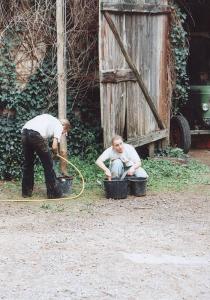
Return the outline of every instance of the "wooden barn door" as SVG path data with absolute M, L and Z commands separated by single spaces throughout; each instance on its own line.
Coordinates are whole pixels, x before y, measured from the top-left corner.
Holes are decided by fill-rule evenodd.
M 101 118 L 104 137 L 104 147 L 109 146 L 111 138 L 116 134 L 122 135 L 127 141 L 135 146 L 139 146 L 169 137 L 168 132 L 170 113 L 170 89 L 167 56 L 168 34 L 168 20 L 169 8 L 167 5 L 167 0 L 160 0 L 160 5 L 152 4 L 152 0 L 148 1 L 132 0 L 123 1 L 117 0 L 110 1 L 100 1 L 99 55 L 100 59 L 100 80 L 101 102 Z

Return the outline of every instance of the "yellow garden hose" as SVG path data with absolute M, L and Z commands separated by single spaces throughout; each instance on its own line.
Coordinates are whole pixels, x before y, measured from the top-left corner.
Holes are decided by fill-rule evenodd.
M 29 198 L 19 199 L 0 199 L 0 202 L 35 202 L 52 201 L 69 200 L 75 199 L 81 196 L 84 191 L 85 185 L 84 177 L 83 176 L 79 169 L 72 163 L 63 157 L 58 154 L 57 155 L 58 157 L 62 159 L 74 168 L 78 173 L 82 181 L 82 186 L 81 190 L 78 195 L 73 196 L 60 198 L 48 199 L 49 198 L 43 199 L 33 199 Z

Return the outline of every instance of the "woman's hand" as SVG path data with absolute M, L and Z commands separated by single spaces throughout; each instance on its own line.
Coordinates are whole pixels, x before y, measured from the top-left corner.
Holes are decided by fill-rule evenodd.
M 109 169 L 108 168 L 105 172 L 105 174 L 107 177 L 110 182 L 111 180 L 111 173 Z
M 129 169 L 127 174 L 130 176 L 134 175 L 135 171 L 135 167 L 133 166 Z

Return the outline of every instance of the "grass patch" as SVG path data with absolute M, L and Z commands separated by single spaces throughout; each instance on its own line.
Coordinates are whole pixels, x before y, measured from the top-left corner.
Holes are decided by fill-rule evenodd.
M 178 191 L 182 190 L 187 186 L 192 185 L 209 184 L 210 182 L 209 177 L 206 175 L 210 173 L 210 169 L 209 167 L 198 162 L 194 160 L 190 160 L 187 164 L 181 164 L 165 159 L 150 159 L 144 161 L 143 165 L 145 169 L 149 175 L 149 183 L 148 185 L 150 190 L 157 191 L 170 191 L 168 190 Z
M 148 190 L 153 191 L 178 191 L 186 189 L 190 186 L 197 185 L 203 185 L 210 184 L 210 168 L 194 160 L 190 160 L 185 164 L 176 163 L 176 162 L 165 157 L 163 158 L 159 157 L 158 159 L 150 159 L 142 161 L 143 166 L 149 175 Z M 70 157 L 70 161 L 81 171 L 85 181 L 85 192 L 82 197 L 82 199 L 99 198 L 104 194 L 100 185 L 105 177 L 103 172 L 95 164 L 95 159 L 93 158 L 83 160 L 78 157 Z M 1 192 L 6 191 L 4 192 L 10 191 L 20 193 L 21 185 L 20 187 L 20 182 L 15 182 L 2 182 L 0 188 Z M 69 175 L 74 175 L 73 186 L 73 194 L 77 194 L 81 188 L 81 180 L 73 167 L 69 166 Z M 35 185 L 39 184 L 43 185 L 45 180 L 44 179 L 43 170 L 41 166 L 36 167 L 35 180 Z M 59 174 L 59 165 L 57 162 L 56 167 L 56 173 Z M 43 209 L 51 209 L 48 207 L 43 207 Z
M 210 174 L 210 169 L 209 167 L 194 160 L 190 160 L 187 164 L 180 164 L 173 161 L 167 160 L 167 158 L 160 158 L 158 159 L 150 159 L 142 161 L 143 166 L 149 175 L 149 179 L 148 186 L 149 190 L 154 191 L 167 191 L 171 190 L 176 191 L 182 190 L 186 187 L 190 185 L 203 184 L 210 184 L 210 179 L 208 175 Z M 104 173 L 95 165 L 95 159 L 86 160 L 82 160 L 77 157 L 72 157 L 70 161 L 78 167 L 83 175 L 85 179 L 86 185 L 86 189 L 90 190 L 99 186 L 99 182 L 103 182 L 104 177 Z M 79 178 L 72 168 L 69 169 L 70 174 L 76 176 L 73 183 L 79 184 Z

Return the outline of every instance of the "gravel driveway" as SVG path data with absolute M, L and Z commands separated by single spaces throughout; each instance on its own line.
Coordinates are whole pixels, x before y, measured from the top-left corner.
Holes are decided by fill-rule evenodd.
M 91 299 L 127 299 L 158 300 L 189 299 L 210 300 L 210 185 L 182 193 L 170 193 L 156 194 L 149 193 L 145 198 L 130 198 L 126 200 L 109 200 L 99 197 L 93 200 L 82 199 L 73 201 L 46 205 L 27 203 L 0 203 L 0 299 Z

